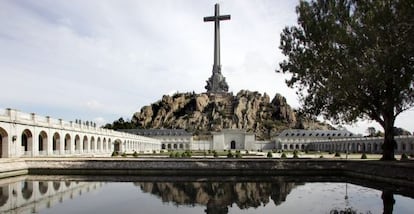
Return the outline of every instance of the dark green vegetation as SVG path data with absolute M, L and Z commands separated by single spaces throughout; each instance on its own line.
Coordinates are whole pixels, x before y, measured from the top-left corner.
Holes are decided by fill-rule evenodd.
M 414 103 L 413 81 L 414 75 L 414 2 L 410 0 L 361 1 L 353 0 L 322 0 L 318 1 L 301 1 L 297 8 L 298 20 L 298 26 L 286 27 L 281 35 L 281 49 L 288 58 L 281 63 L 279 72 L 288 72 L 293 75 L 287 82 L 288 86 L 298 88 L 302 103 L 302 109 L 304 113 L 314 115 L 322 115 L 336 122 L 355 122 L 358 118 L 371 119 L 378 122 L 384 129 L 383 160 L 394 160 L 394 150 L 396 145 L 393 132 L 395 119 L 402 112 L 412 107 Z

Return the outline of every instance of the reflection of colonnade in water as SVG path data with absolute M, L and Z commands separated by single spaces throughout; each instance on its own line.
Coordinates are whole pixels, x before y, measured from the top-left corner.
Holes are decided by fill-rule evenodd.
M 83 193 L 92 191 L 103 186 L 103 182 L 85 182 L 63 181 L 35 181 L 21 180 L 16 182 L 5 184 L 0 184 L 0 213 L 6 213 L 10 211 L 14 213 L 37 213 L 40 209 L 49 208 L 58 203 L 60 203 L 68 199 L 72 199 L 83 194 Z

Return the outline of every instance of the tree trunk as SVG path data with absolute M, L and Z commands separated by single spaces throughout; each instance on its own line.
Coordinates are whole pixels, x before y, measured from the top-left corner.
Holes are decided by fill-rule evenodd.
M 394 196 L 392 191 L 388 190 L 384 190 L 382 191 L 382 195 L 381 197 L 383 201 L 383 214 L 391 214 L 393 213 L 393 209 L 395 202 Z
M 395 118 L 393 117 L 384 117 L 384 127 L 383 125 L 384 131 L 384 142 L 382 146 L 383 154 L 381 160 L 387 161 L 396 160 L 394 155 L 394 151 L 397 145 L 395 140 L 394 137 L 394 124 Z

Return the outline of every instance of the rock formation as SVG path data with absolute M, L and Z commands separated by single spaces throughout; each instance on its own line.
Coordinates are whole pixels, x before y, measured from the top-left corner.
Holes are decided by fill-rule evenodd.
M 255 132 L 257 139 L 269 139 L 272 133 L 279 132 L 285 129 L 299 127 L 297 126 L 306 127 L 310 125 L 299 124 L 296 122 L 305 120 L 297 120 L 294 110 L 288 104 L 283 96 L 277 93 L 271 101 L 267 94 L 262 95 L 257 92 L 242 90 L 235 95 L 228 93 L 204 93 L 200 94 L 190 93 L 177 93 L 171 96 L 165 95 L 158 101 L 148 106 L 144 106 L 141 110 L 133 115 L 132 121 L 139 128 L 154 128 L 185 129 L 196 134 L 208 134 L 212 131 L 218 131 L 229 128 L 234 129 L 243 129 L 249 132 Z

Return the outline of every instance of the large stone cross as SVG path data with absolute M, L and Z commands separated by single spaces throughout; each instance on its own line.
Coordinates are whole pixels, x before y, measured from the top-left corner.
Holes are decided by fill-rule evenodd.
M 225 83 L 225 78 L 221 75 L 220 52 L 220 21 L 225 20 L 230 20 L 231 16 L 229 15 L 220 15 L 219 12 L 219 4 L 215 4 L 215 15 L 213 16 L 208 17 L 204 17 L 204 22 L 214 21 L 215 25 L 214 38 L 214 57 L 213 74 L 207 82 L 207 86 L 204 88 L 206 88 L 208 92 L 227 92 L 228 90 L 228 86 L 226 82 Z

